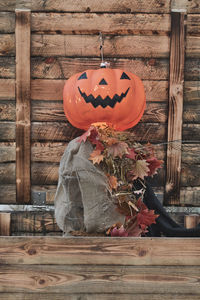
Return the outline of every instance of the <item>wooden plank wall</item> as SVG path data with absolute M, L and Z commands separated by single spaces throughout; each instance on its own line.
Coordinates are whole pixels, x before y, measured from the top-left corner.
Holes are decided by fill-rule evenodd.
M 38 299 L 60 300 L 69 299 L 77 300 L 82 299 L 105 299 L 114 300 L 119 299 L 162 300 L 197 300 L 200 296 L 199 280 L 200 272 L 200 239 L 188 239 L 144 238 L 124 238 L 120 240 L 116 238 L 74 238 L 28 237 L 0 237 L 0 253 L 1 261 L 0 284 L 0 300 L 23 299 L 29 300 Z
M 163 195 L 164 188 L 166 181 L 166 153 L 169 87 L 169 71 L 171 16 L 171 0 L 104 1 L 103 4 L 96 0 L 81 1 L 43 1 L 7 0 L 0 3 L 0 185 L 1 189 L 0 198 L 0 204 L 16 204 L 16 113 L 15 90 L 16 67 L 15 62 L 16 43 L 15 34 L 15 9 L 25 8 L 31 10 L 31 182 L 31 196 L 29 204 L 52 204 L 58 177 L 58 168 L 60 159 L 67 144 L 70 140 L 79 135 L 80 131 L 74 128 L 66 121 L 62 107 L 62 91 L 65 80 L 75 73 L 90 68 L 98 68 L 100 63 L 99 52 L 99 30 L 105 35 L 104 54 L 107 60 L 111 63 L 111 67 L 126 69 L 140 76 L 144 83 L 147 96 L 147 109 L 140 123 L 131 130 L 133 137 L 142 141 L 148 141 L 158 144 L 156 148 L 157 156 L 165 161 L 164 167 L 152 181 L 152 184 L 159 195 Z M 199 103 L 200 77 L 200 3 L 196 0 L 188 1 L 172 0 L 174 7 L 180 8 L 186 2 L 187 17 L 185 21 L 186 28 L 185 43 L 185 66 L 184 71 L 182 145 L 180 141 L 172 143 L 175 149 L 181 150 L 182 160 L 180 178 L 180 205 L 199 206 L 200 184 L 199 174 L 200 166 L 199 132 L 200 124 Z

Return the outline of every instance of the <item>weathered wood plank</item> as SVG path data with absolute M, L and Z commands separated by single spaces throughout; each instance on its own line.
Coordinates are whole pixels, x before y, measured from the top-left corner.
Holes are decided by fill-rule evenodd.
M 30 125 L 30 112 L 31 108 L 30 99 L 30 34 L 31 18 L 31 14 L 29 10 L 16 10 L 16 193 L 17 197 L 16 199 L 18 203 L 28 203 L 30 200 Z
M 200 186 L 200 180 L 199 176 L 200 172 L 200 165 L 189 165 L 182 163 L 181 170 L 181 175 L 180 182 L 181 186 L 189 186 L 193 187 L 196 186 Z
M 14 102 L 12 101 L 6 101 L 0 100 L 0 120 L 3 121 L 5 120 L 10 121 L 15 121 L 16 117 L 16 107 Z
M 0 162 L 12 162 L 16 160 L 16 150 L 15 143 L 11 142 L 12 143 L 6 142 L 4 143 L 0 143 Z
M 14 57 L 0 57 L 0 78 L 15 78 L 15 61 Z
M 186 81 L 184 84 L 184 100 L 187 101 L 195 102 L 197 101 L 199 103 L 200 84 L 200 81 Z
M 200 192 L 200 187 L 184 187 L 186 188 L 181 188 L 180 197 L 180 203 L 184 205 L 190 205 L 199 206 Z
M 14 56 L 15 54 L 15 38 L 14 34 L 0 34 L 0 56 Z
M 186 39 L 186 57 L 188 57 L 199 58 L 200 56 L 200 36 L 187 36 Z
M 170 68 L 169 91 L 168 133 L 167 163 L 166 184 L 165 190 L 166 196 L 165 200 L 165 204 L 178 204 L 180 200 L 180 183 L 181 161 L 181 149 L 176 149 L 172 146 L 171 141 L 178 140 L 182 139 L 183 97 L 184 66 L 185 37 L 184 26 L 184 13 L 180 13 L 172 12 L 171 15 L 172 21 L 171 26 L 172 30 L 171 35 L 170 60 Z
M 9 213 L 2 213 L 1 211 L 0 216 L 0 236 L 9 236 L 10 234 L 10 226 L 11 214 Z
M 0 141 L 11 141 L 15 140 L 15 128 L 16 126 L 14 122 L 0 122 Z
M 51 57 L 47 58 L 37 57 L 38 58 L 33 57 L 31 61 L 32 67 L 32 77 L 35 78 L 58 79 L 62 79 L 71 77 L 75 73 L 81 72 L 87 69 L 98 69 L 100 66 L 100 62 L 99 58 L 78 58 L 56 57 Z M 145 59 L 141 58 L 131 59 L 125 59 L 109 58 L 110 67 L 128 70 L 138 76 L 142 79 L 147 80 L 167 80 L 169 73 L 168 63 L 168 59 Z M 197 69 L 198 60 L 195 60 L 193 64 L 193 70 L 189 62 L 188 65 L 189 70 L 195 74 L 199 73 Z M 1 60 L 0 65 L 1 67 Z M 191 60 L 188 61 L 191 62 Z
M 15 174 L 16 164 L 14 163 L 1 163 L 0 166 L 0 184 L 15 184 Z
M 49 185 L 47 184 L 53 185 L 57 185 L 58 181 L 58 173 L 59 165 L 56 163 L 50 163 L 52 164 L 44 163 L 40 163 L 34 162 L 36 163 L 32 163 L 31 170 L 31 181 L 33 185 Z
M 89 60 L 86 58 L 74 58 L 56 57 L 44 58 L 38 57 L 36 58 L 32 58 L 31 62 L 32 64 L 32 68 L 31 72 L 33 78 L 55 79 L 59 79 L 68 78 L 74 74 L 83 71 L 87 69 L 99 69 L 99 58 L 90 58 Z M 143 80 L 167 80 L 169 75 L 169 66 L 168 59 L 126 59 L 109 58 L 110 66 L 112 68 L 118 68 L 128 70 L 138 76 Z M 199 59 L 189 59 L 185 60 L 185 80 L 199 80 L 200 67 L 200 63 Z M 1 59 L 0 61 L 0 75 L 1 73 Z
M 8 12 L 0 12 L 0 33 L 11 33 L 15 32 L 15 17 L 14 13 Z
M 200 266 L 200 240 L 193 238 L 181 238 L 177 239 L 171 238 L 125 238 L 121 239 L 117 238 L 79 238 L 59 238 L 41 237 L 35 238 L 11 237 L 3 238 L 0 239 L 0 250 L 1 264 L 43 264 L 41 265 L 49 264 L 68 265 L 72 264 L 77 265 L 82 264 L 86 265 L 89 264 L 100 265 L 104 264 L 115 265 L 138 265 L 151 266 L 156 265 L 175 266 L 192 266 L 195 270 L 195 266 Z M 165 273 L 165 268 L 162 269 Z M 119 261 L 120 254 L 120 263 Z
M 24 292 L 24 288 L 37 296 L 37 292 L 44 293 L 50 292 L 55 293 L 61 292 L 70 293 L 100 293 L 104 292 L 111 293 L 124 293 L 137 294 L 142 291 L 146 293 L 153 294 L 159 290 L 162 293 L 174 292 L 174 294 L 181 293 L 189 294 L 193 293 L 198 294 L 200 293 L 198 282 L 199 278 L 199 267 L 195 266 L 182 267 L 176 266 L 166 267 L 156 267 L 122 266 L 103 266 L 99 265 L 95 266 L 79 266 L 69 265 L 65 266 L 57 265 L 30 266 L 20 265 L 12 265 L 14 266 L 3 265 L 1 269 L 0 280 L 0 290 L 4 292 Z M 156 278 L 156 285 L 154 281 Z
M 151 35 L 156 34 L 167 35 L 170 30 L 170 14 L 106 14 L 108 13 L 102 14 L 87 13 L 79 14 L 75 13 L 71 14 L 67 13 L 32 13 L 32 26 L 31 30 L 36 33 L 61 34 L 99 34 L 99 30 L 104 34 L 121 35 L 119 34 L 127 35 L 140 34 Z
M 13 79 L 0 79 L 0 99 L 14 99 L 15 97 L 15 80 Z
M 52 100 L 51 102 L 47 101 L 32 101 L 32 111 L 31 115 L 32 121 L 51 121 L 49 122 L 56 121 L 66 121 L 66 117 L 64 113 L 63 106 L 63 102 L 59 101 L 53 102 Z M 165 123 L 167 120 L 167 103 L 158 103 L 148 102 L 146 108 L 145 113 L 142 117 L 141 122 L 156 122 Z M 196 115 L 196 120 L 198 116 L 198 113 L 195 114 L 195 111 L 193 111 L 187 110 L 187 120 L 191 119 L 193 121 Z M 1 101 L 0 103 L 0 109 L 1 107 Z
M 191 81 L 194 80 L 198 81 L 199 80 L 200 68 L 200 61 L 199 59 L 195 59 L 189 58 L 191 59 L 186 58 L 188 59 L 185 59 L 185 75 L 184 73 L 185 80 Z M 186 81 L 185 83 L 187 83 Z
M 149 300 L 149 295 L 147 294 L 129 294 L 125 293 L 115 294 L 108 294 L 104 293 L 98 294 L 85 294 L 79 293 L 77 294 L 67 294 L 67 300 L 82 300 L 80 299 L 88 300 L 92 300 L 96 299 L 101 300 L 122 300 L 120 299 L 129 300 L 133 300 L 134 298 L 138 300 Z M 24 292 L 20 293 L 1 293 L 2 300 L 35 300 L 35 294 L 27 293 Z M 47 294 L 43 293 L 45 294 L 38 293 L 37 296 L 40 300 L 47 300 L 45 299 L 54 300 L 66 300 L 66 294 L 61 293 L 53 294 L 55 293 Z M 159 299 L 168 300 L 174 300 L 174 294 L 151 294 L 151 300 L 161 300 Z M 187 295 L 181 294 L 176 294 L 176 300 L 188 300 L 188 296 L 190 300 L 199 300 L 199 295 L 197 294 L 185 294 Z
M 84 132 L 81 130 L 77 129 L 67 122 L 66 123 L 52 122 L 35 122 L 33 123 L 32 124 L 32 141 L 37 141 L 41 140 L 48 141 L 46 140 L 52 141 L 50 140 L 59 141 L 65 141 L 67 142 L 82 134 Z
M 41 233 L 44 235 L 49 232 L 59 232 L 60 230 L 56 223 L 54 216 L 54 211 L 50 212 L 44 212 L 37 211 L 33 212 L 16 212 L 12 213 L 11 218 L 11 232 L 14 233 L 22 232 L 27 233 L 25 232 L 36 233 Z
M 99 47 L 99 35 L 38 35 L 32 34 L 32 56 L 40 56 L 49 57 L 53 56 L 98 57 L 100 56 Z M 169 58 L 169 37 L 156 35 L 150 36 L 134 35 L 136 36 L 127 36 L 105 36 L 105 43 L 104 52 L 106 58 L 113 57 L 118 57 L 127 58 L 131 57 L 158 58 Z M 0 34 L 0 56 L 11 56 L 15 55 L 15 39 L 13 34 Z M 186 57 L 199 58 L 200 54 L 200 45 L 199 41 L 200 37 L 196 36 L 187 36 L 186 43 Z M 124 45 L 129 45 L 129 47 L 124 47 Z
M 19 8 L 27 8 L 33 11 L 47 11 L 70 12 L 123 12 L 127 13 L 134 12 L 147 12 L 151 11 L 153 13 L 170 13 L 170 0 L 163 1 L 165 0 L 138 0 L 133 2 L 129 0 L 123 0 L 118 3 L 114 0 L 106 2 L 102 5 L 96 0 L 89 0 L 86 2 L 80 3 L 80 1 L 65 0 L 60 2 L 53 2 L 50 0 L 44 2 L 40 0 L 17 0 L 17 4 L 15 0 L 6 0 L 2 3 L 0 3 L 0 11 L 13 11 L 16 7 Z M 191 1 L 194 2 L 194 0 Z
M 32 55 L 35 56 L 89 56 L 96 57 L 100 55 L 99 44 L 99 35 L 38 35 L 32 34 Z M 106 36 L 104 40 L 104 53 L 105 57 L 140 57 L 162 57 L 164 58 L 169 56 L 169 36 L 141 36 Z M 129 47 L 124 47 L 124 45 L 129 45 Z M 190 51 L 189 45 L 187 50 Z
M 31 99 L 34 100 L 62 100 L 63 98 L 62 94 L 63 92 L 63 88 L 66 81 L 64 80 L 52 80 L 40 79 L 36 79 L 31 81 Z M 166 81 L 143 81 L 148 101 L 152 100 L 153 101 L 166 101 L 168 96 L 168 82 Z M 158 92 L 159 89 L 159 94 Z
M 9 184 L 5 185 L 2 185 L 1 183 L 0 188 L 0 204 L 12 204 L 16 203 L 16 186 L 12 184 L 8 185 Z
M 32 144 L 31 151 L 31 160 L 37 162 L 59 162 L 63 154 L 66 147 L 67 147 L 67 143 L 66 142 L 54 143 L 42 143 L 36 142 Z
M 197 37 L 200 33 L 200 14 L 196 14 L 194 15 L 192 14 L 188 14 L 187 17 L 187 33 L 191 35 L 197 35 Z
M 58 122 L 32 122 L 32 134 L 31 136 L 33 141 L 59 141 L 63 141 L 68 142 L 74 138 L 82 134 L 83 131 L 77 129 L 71 126 L 68 122 L 64 123 Z M 133 128 L 129 131 L 133 133 L 132 138 L 138 141 L 149 141 L 155 143 L 166 141 L 166 128 L 165 124 L 159 123 L 140 123 Z M 187 141 L 187 143 L 194 142 L 199 140 L 199 136 L 200 124 L 183 124 L 183 141 Z M 15 122 L 0 122 L 0 141 L 13 141 L 15 138 Z

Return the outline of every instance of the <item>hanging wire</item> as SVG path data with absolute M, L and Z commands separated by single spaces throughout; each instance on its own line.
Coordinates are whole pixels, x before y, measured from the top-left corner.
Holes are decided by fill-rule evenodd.
M 100 49 L 101 59 L 102 63 L 101 61 L 102 65 L 104 62 L 103 51 L 104 41 L 103 36 L 101 31 L 99 34 L 100 44 Z
M 102 32 L 99 32 L 100 46 L 101 63 L 100 66 L 101 68 L 105 68 L 111 65 L 110 64 L 110 63 L 104 61 L 104 54 L 103 52 L 104 40 Z

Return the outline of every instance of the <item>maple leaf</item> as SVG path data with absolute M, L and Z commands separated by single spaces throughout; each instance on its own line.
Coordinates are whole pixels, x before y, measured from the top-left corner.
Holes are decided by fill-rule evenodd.
M 152 176 L 157 173 L 157 169 L 160 168 L 162 168 L 161 164 L 164 162 L 161 160 L 156 159 L 158 158 L 153 157 L 149 159 L 147 159 L 148 165 L 149 163 L 148 167 L 149 169 L 148 176 Z
M 77 141 L 77 142 L 81 142 L 83 141 L 85 143 L 88 137 L 93 136 L 91 137 L 95 138 L 93 137 L 98 135 L 98 131 L 97 130 L 94 126 L 90 126 L 90 128 L 82 135 L 81 135 Z
M 146 160 L 137 160 L 133 166 L 133 168 L 131 172 L 129 172 L 133 175 L 132 180 L 134 180 L 138 178 L 138 177 L 142 179 L 144 179 L 144 177 L 148 175 L 149 171 L 149 169 L 148 164 Z
M 137 218 L 138 226 L 139 224 L 144 231 L 148 225 L 149 226 L 154 223 L 156 223 L 155 219 L 160 215 L 158 215 L 154 214 L 154 210 L 149 210 L 146 205 L 142 202 L 141 197 L 137 202 L 137 204 L 136 204 L 139 209 L 139 211 L 137 215 Z
M 94 150 L 90 155 L 89 161 L 90 159 L 93 163 L 93 164 L 97 163 L 98 165 L 104 158 L 104 156 L 102 155 L 100 150 Z
M 115 189 L 116 190 L 118 185 L 117 178 L 115 176 L 111 176 L 108 174 L 107 173 L 108 181 L 109 185 L 112 190 Z
M 120 142 L 116 140 L 116 142 L 112 144 L 107 148 L 108 154 L 114 157 L 119 156 L 121 159 L 123 155 L 123 154 L 127 154 L 128 152 L 128 147 L 127 143 L 123 142 Z
M 125 156 L 128 158 L 135 160 L 136 156 L 135 149 L 133 148 L 129 148 L 128 150 L 128 154 Z
M 95 150 L 98 150 L 102 151 L 106 148 L 104 146 L 100 141 L 96 140 L 94 143 L 96 146 Z

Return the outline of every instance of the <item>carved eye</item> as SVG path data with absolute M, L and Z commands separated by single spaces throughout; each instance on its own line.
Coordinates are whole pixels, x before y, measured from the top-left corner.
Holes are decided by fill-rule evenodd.
M 120 79 L 126 79 L 131 80 L 128 75 L 124 72 L 123 72 Z
M 83 74 L 82 73 L 78 79 L 79 80 L 83 79 L 87 79 L 87 75 L 85 71 Z

